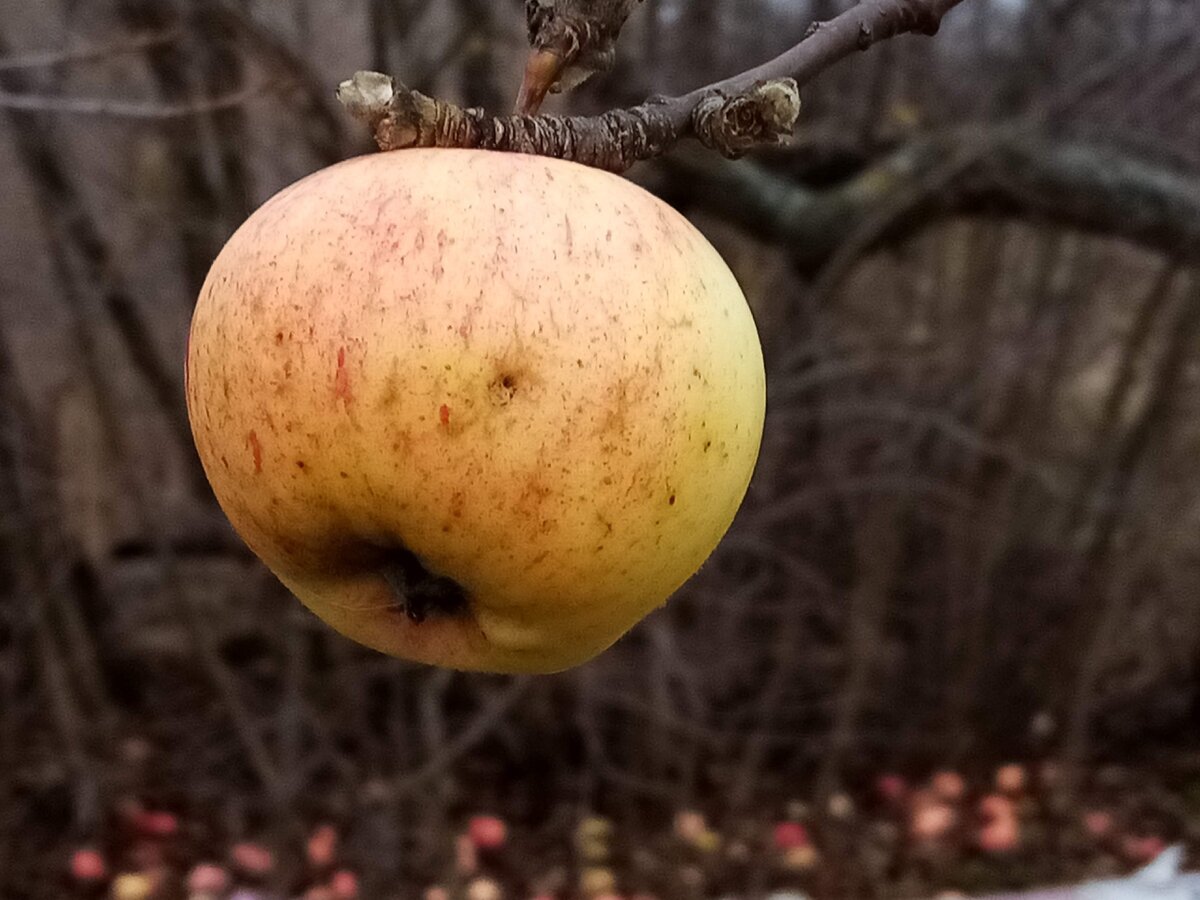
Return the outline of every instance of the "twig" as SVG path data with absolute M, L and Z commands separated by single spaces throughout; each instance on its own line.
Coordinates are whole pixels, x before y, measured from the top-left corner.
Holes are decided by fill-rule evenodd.
M 331 163 L 345 156 L 349 145 L 343 120 L 327 92 L 321 79 L 305 55 L 294 50 L 268 28 L 260 24 L 243 5 L 224 2 L 205 5 L 204 15 L 211 17 L 215 23 L 235 33 L 244 50 L 258 67 L 264 67 L 280 86 L 294 95 L 302 126 L 311 137 L 310 142 L 324 162 Z
M 338 98 L 354 116 L 370 124 L 381 150 L 433 147 L 475 148 L 558 157 L 613 171 L 624 171 L 636 162 L 660 156 L 684 136 L 691 136 L 733 159 L 760 144 L 778 142 L 792 131 L 801 109 L 796 81 L 784 77 L 752 86 L 743 93 L 727 96 L 713 90 L 683 108 L 681 100 L 653 100 L 632 109 L 615 110 L 593 117 L 531 116 L 492 117 L 479 109 L 466 109 L 429 97 L 380 73 L 360 72 L 339 86 Z
M 379 73 L 360 72 L 339 87 L 338 97 L 351 113 L 370 125 L 381 150 L 427 147 L 479 148 L 551 156 L 622 172 L 636 162 L 662 155 L 683 138 L 693 137 L 728 157 L 738 157 L 757 145 L 777 143 L 793 132 L 800 109 L 799 86 L 841 59 L 885 39 L 907 32 L 935 33 L 944 15 L 963 0 L 867 0 L 827 22 L 814 24 L 800 43 L 772 60 L 733 77 L 673 98 L 653 98 L 638 106 L 591 117 L 533 116 L 497 117 L 430 98 Z
M 520 699 L 533 682 L 530 678 L 523 676 L 515 677 L 498 694 L 487 701 L 474 719 L 456 735 L 448 740 L 442 732 L 439 709 L 447 680 L 452 673 L 442 671 L 435 674 L 435 687 L 441 683 L 440 688 L 424 696 L 424 706 L 431 707 L 426 718 L 438 723 L 429 739 L 430 760 L 414 771 L 396 778 L 380 788 L 375 796 L 377 802 L 393 803 L 426 787 L 462 756 L 491 734 L 516 701 Z
M 853 752 L 860 722 L 869 701 L 871 683 L 878 675 L 880 648 L 884 644 L 889 595 L 903 565 L 903 522 L 906 503 L 902 497 L 869 498 L 863 507 L 861 522 L 854 532 L 857 579 L 849 591 L 846 641 L 847 669 L 836 697 L 825 751 L 816 776 L 816 795 L 826 802 L 840 789 L 847 759 Z
M 171 43 L 183 35 L 184 31 L 178 26 L 134 36 L 125 40 L 85 45 L 80 47 L 60 50 L 32 52 L 0 57 L 0 71 L 37 68 L 46 68 L 75 63 L 107 59 L 126 54 L 139 52 Z
M 266 81 L 252 84 L 238 90 L 219 96 L 181 103 L 128 102 L 103 98 L 84 98 L 0 92 L 0 109 L 79 116 L 96 116 L 156 121 L 188 118 L 200 114 L 235 108 L 281 87 L 278 82 Z

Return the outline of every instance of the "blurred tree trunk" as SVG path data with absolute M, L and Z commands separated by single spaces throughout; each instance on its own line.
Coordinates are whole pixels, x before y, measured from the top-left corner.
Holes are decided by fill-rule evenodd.
M 184 404 L 182 379 L 177 366 L 169 366 L 160 356 L 152 329 L 128 285 L 105 235 L 105 231 L 80 195 L 57 146 L 52 127 L 40 114 L 9 111 L 6 116 L 12 124 L 17 154 L 30 181 L 35 184 L 62 291 L 73 316 L 75 341 L 90 382 L 103 404 L 103 385 L 111 380 L 113 361 L 102 359 L 94 331 L 101 320 L 107 320 L 115 330 L 131 364 L 172 429 L 179 451 L 191 447 L 191 433 Z M 191 483 L 198 497 L 209 497 L 208 484 L 199 465 L 189 454 Z M 27 91 L 30 83 L 17 72 L 0 72 L 0 90 Z M 109 429 L 122 427 L 122 411 L 111 406 L 104 410 L 104 419 Z M 7 52 L 7 40 L 0 32 L 0 54 Z
M 194 301 L 211 264 L 227 236 L 246 218 L 253 206 L 254 190 L 245 162 L 248 139 L 244 112 L 237 107 L 213 113 L 198 113 L 164 125 L 165 154 L 171 171 L 177 175 L 177 235 L 184 254 L 188 306 Z M 146 60 L 164 102 L 184 105 L 206 96 L 218 96 L 235 91 L 244 81 L 245 69 L 241 54 L 232 49 L 230 36 L 205 10 L 206 5 L 218 0 L 118 0 L 118 13 L 132 33 L 163 30 L 170 26 L 182 27 L 187 39 L 147 50 Z

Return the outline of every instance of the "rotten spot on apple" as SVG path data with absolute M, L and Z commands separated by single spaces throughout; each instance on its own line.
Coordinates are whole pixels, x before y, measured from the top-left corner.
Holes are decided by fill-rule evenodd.
M 720 256 L 684 218 L 649 194 L 617 176 L 558 160 L 467 150 L 412 150 L 363 157 L 317 172 L 270 200 L 231 238 L 213 266 L 195 311 L 188 349 L 187 404 L 198 451 L 221 507 L 246 543 L 312 611 L 353 640 L 399 657 L 461 669 L 512 672 L 554 672 L 591 659 L 666 600 L 705 561 L 729 526 L 744 496 L 758 454 L 766 399 L 758 333 L 741 291 Z

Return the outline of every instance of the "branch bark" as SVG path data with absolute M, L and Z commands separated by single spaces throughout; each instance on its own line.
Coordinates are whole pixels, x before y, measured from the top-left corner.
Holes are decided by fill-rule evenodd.
M 745 72 L 674 98 L 653 98 L 637 106 L 592 117 L 533 116 L 494 117 L 479 109 L 466 109 L 425 96 L 379 73 L 360 72 L 340 85 L 337 96 L 350 112 L 371 127 L 380 150 L 432 147 L 478 148 L 558 157 L 614 171 L 624 171 L 637 162 L 662 155 L 682 139 L 693 138 L 728 157 L 738 157 L 755 146 L 779 142 L 793 132 L 800 110 L 799 87 L 839 60 L 902 33 L 935 34 L 944 15 L 963 0 L 866 0 L 827 22 L 814 23 L 800 43 L 779 56 Z

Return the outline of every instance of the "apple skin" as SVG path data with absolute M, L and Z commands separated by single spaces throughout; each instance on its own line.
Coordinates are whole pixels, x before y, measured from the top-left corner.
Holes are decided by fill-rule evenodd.
M 187 360 L 187 403 L 197 450 L 220 505 L 244 541 L 300 600 L 341 634 L 393 656 L 464 670 L 551 673 L 581 663 L 605 649 L 685 582 L 711 554 L 741 505 L 759 450 L 766 402 L 761 347 L 750 310 L 733 276 L 716 251 L 686 219 L 639 187 L 608 173 L 554 159 L 466 150 L 409 150 L 357 158 L 317 172 L 274 196 L 235 233 L 212 266 L 194 311 Z M 413 622 L 385 576 L 393 559 L 405 554 L 461 587 L 466 607 Z

